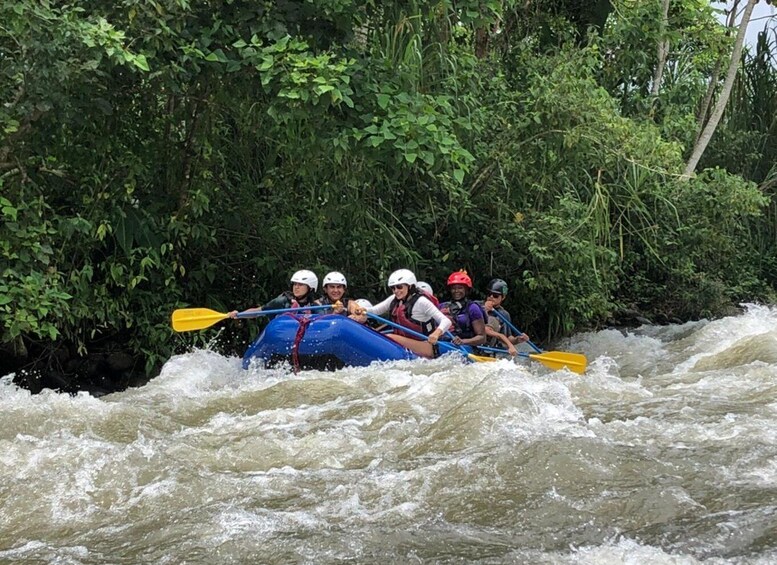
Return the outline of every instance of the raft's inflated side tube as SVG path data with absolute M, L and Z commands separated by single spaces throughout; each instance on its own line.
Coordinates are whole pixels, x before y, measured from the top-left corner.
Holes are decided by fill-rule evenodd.
M 292 354 L 295 342 L 298 341 L 297 360 L 301 369 L 335 370 L 347 366 L 366 366 L 375 361 L 385 361 L 409 359 L 416 359 L 415 355 L 392 340 L 368 327 L 352 320 L 342 315 L 329 314 L 307 316 L 308 320 L 301 316 L 281 315 L 270 321 L 264 331 L 247 350 L 243 358 L 243 367 L 247 368 L 254 359 L 260 359 L 269 366 L 285 362 L 293 364 Z M 299 336 L 302 324 L 304 332 Z

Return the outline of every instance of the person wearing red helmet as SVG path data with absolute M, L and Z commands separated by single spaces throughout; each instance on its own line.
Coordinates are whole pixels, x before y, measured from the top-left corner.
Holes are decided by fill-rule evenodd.
M 456 345 L 476 346 L 485 344 L 486 336 L 485 322 L 486 318 L 485 312 L 479 304 L 469 299 L 469 295 L 473 287 L 471 278 L 464 269 L 451 274 L 446 283 L 452 300 L 440 305 L 440 309 L 453 323 L 453 337 L 452 342 Z

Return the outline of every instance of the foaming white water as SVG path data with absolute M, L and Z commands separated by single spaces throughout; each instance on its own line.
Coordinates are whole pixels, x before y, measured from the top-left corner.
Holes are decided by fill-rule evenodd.
M 707 565 L 720 565 L 731 562 L 730 560 L 713 558 L 700 560 L 688 555 L 676 555 L 655 547 L 645 546 L 634 540 L 621 537 L 615 542 L 599 546 L 574 547 L 571 554 L 545 560 L 540 555 L 536 556 L 540 562 L 569 565 L 699 565 L 703 563 Z M 773 563 L 774 554 L 747 561 L 753 565 L 767 565 Z
M 149 385 L 98 399 L 86 395 L 30 394 L 4 379 L 0 386 L 0 560 L 76 563 L 149 562 L 376 563 L 380 562 L 695 563 L 767 563 L 775 557 L 777 481 L 777 364 L 770 359 L 777 318 L 774 308 L 751 306 L 741 316 L 666 327 L 644 327 L 627 333 L 611 330 L 578 335 L 554 349 L 584 352 L 591 362 L 585 375 L 549 370 L 537 363 L 500 362 L 465 365 L 450 357 L 429 361 L 388 363 L 330 373 L 241 368 L 240 360 L 201 350 L 172 358 Z

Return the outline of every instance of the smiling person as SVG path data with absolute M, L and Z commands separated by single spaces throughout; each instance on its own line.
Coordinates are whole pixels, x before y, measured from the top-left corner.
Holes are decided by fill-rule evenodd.
M 393 294 L 376 305 L 366 308 L 365 311 L 379 316 L 389 313 L 391 321 L 410 330 L 427 336 L 426 340 L 420 340 L 405 333 L 398 329 L 388 337 L 420 356 L 432 358 L 440 355 L 437 342 L 440 337 L 451 325 L 450 321 L 416 286 L 417 280 L 413 272 L 407 269 L 401 269 L 392 273 L 388 279 L 388 285 Z M 366 321 L 366 315 L 361 315 L 357 320 L 363 323 Z
M 344 297 L 347 290 L 347 281 L 345 277 L 342 273 L 334 271 L 327 274 L 323 280 L 323 296 L 317 301 L 321 305 L 332 305 L 334 313 L 347 315 L 352 308 L 351 302 L 350 298 Z
M 451 300 L 445 303 L 440 304 L 440 310 L 449 317 L 453 324 L 453 337 L 452 342 L 456 345 L 476 346 L 485 344 L 486 338 L 486 314 L 483 308 L 474 301 L 470 300 L 469 295 L 473 287 L 471 278 L 464 269 L 451 274 L 447 281 L 447 285 Z
M 497 278 L 490 281 L 487 287 L 487 297 L 483 305 L 488 315 L 486 327 L 487 339 L 486 346 L 495 347 L 501 343 L 507 348 L 509 354 L 514 356 L 518 353 L 513 345 L 529 341 L 529 336 L 524 333 L 517 335 L 510 326 L 512 322 L 510 314 L 503 306 L 508 292 L 508 284 L 502 279 Z M 497 312 L 508 322 L 501 319 Z
M 290 280 L 291 287 L 289 291 L 285 291 L 275 298 L 271 300 L 263 306 L 248 309 L 244 312 L 257 312 L 263 310 L 268 310 L 294 308 L 316 305 L 316 298 L 314 294 L 317 289 L 318 283 L 318 278 L 311 270 L 299 270 L 293 274 Z M 228 313 L 230 318 L 236 318 L 238 311 L 234 310 Z

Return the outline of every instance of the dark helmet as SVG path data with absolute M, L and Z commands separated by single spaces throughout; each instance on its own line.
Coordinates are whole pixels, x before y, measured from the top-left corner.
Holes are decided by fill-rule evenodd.
M 498 278 L 492 280 L 488 283 L 487 290 L 488 292 L 501 294 L 502 296 L 506 295 L 508 291 L 508 287 L 507 283 L 503 280 Z

